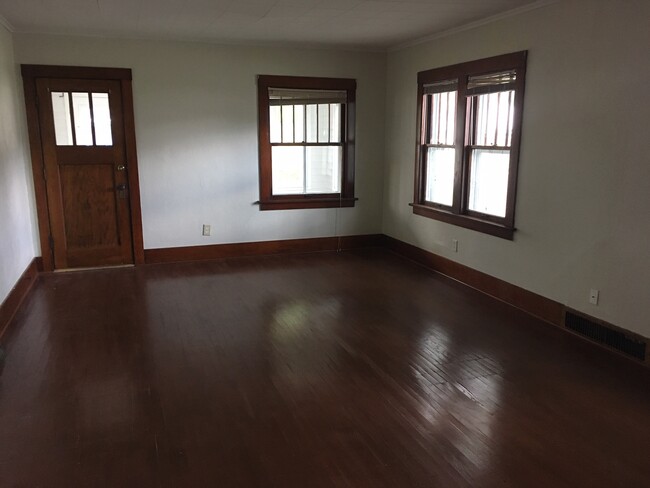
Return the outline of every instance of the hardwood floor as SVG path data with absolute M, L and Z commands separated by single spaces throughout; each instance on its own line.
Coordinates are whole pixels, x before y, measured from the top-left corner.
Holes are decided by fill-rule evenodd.
M 0 487 L 249 487 L 272 488 L 369 487 L 375 488 L 446 487 L 650 487 L 650 375 L 647 370 L 565 334 L 517 310 L 382 250 L 250 258 L 44 275 L 5 337 L 6 363 L 0 379 Z

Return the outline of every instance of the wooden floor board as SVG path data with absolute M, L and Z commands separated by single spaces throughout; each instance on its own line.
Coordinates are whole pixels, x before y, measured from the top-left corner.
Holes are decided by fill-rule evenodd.
M 243 487 L 284 488 L 357 487 L 361 488 L 458 487 L 641 487 L 650 485 L 650 377 L 646 369 L 585 343 L 507 305 L 382 250 L 257 257 L 44 275 L 5 337 L 6 363 L 0 379 L 0 487 Z

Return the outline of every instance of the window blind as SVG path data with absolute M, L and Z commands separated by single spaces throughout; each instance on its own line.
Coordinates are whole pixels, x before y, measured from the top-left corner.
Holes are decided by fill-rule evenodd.
M 516 74 L 516 70 L 510 70 L 507 71 L 483 75 L 473 76 L 468 77 L 467 94 L 469 96 L 492 93 L 503 91 L 515 90 Z
M 347 102 L 347 92 L 344 90 L 307 90 L 291 89 L 269 88 L 269 105 L 292 105 L 315 104 L 323 104 L 338 103 L 343 104 Z
M 443 93 L 448 92 L 457 91 L 458 87 L 458 80 L 444 80 L 446 81 L 435 82 L 437 83 L 427 84 L 423 85 L 423 94 L 430 94 Z

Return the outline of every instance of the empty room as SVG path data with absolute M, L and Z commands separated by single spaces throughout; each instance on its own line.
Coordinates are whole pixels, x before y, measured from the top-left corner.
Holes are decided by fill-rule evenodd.
M 145 0 L 0 0 L 0 488 L 173 487 L 267 488 L 650 487 L 650 129 L 650 3 L 646 0 Z

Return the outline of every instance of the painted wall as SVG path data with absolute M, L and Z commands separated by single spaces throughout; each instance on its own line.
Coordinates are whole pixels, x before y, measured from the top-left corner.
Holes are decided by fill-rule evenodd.
M 649 2 L 642 0 L 619 2 L 603 0 L 567 0 L 388 54 L 387 76 L 386 161 L 384 192 L 384 232 L 597 317 L 650 337 L 650 159 L 650 63 Z M 415 145 L 416 73 L 423 70 L 525 49 L 529 51 L 516 215 L 517 234 L 512 242 L 414 215 L 408 205 L 412 201 Z M 590 288 L 601 290 L 599 306 L 587 303 Z M 451 252 L 451 240 L 459 239 L 459 253 Z
M 0 24 L 0 214 L 0 303 L 4 300 L 35 255 L 35 215 L 30 161 L 28 151 L 24 110 L 22 103 L 22 90 L 18 88 L 18 73 L 17 66 L 14 62 L 13 46 L 11 34 Z
M 16 59 L 20 63 L 124 67 L 133 69 L 133 81 L 145 248 L 154 248 L 339 235 L 377 233 L 381 231 L 385 70 L 385 54 L 380 53 L 302 50 L 277 47 L 236 46 L 190 43 L 55 37 L 16 34 L 14 38 Z M 257 74 L 274 74 L 357 78 L 357 96 L 356 208 L 324 209 L 261 212 L 254 203 L 259 199 L 256 79 Z M 212 237 L 201 237 L 203 223 L 212 225 Z

